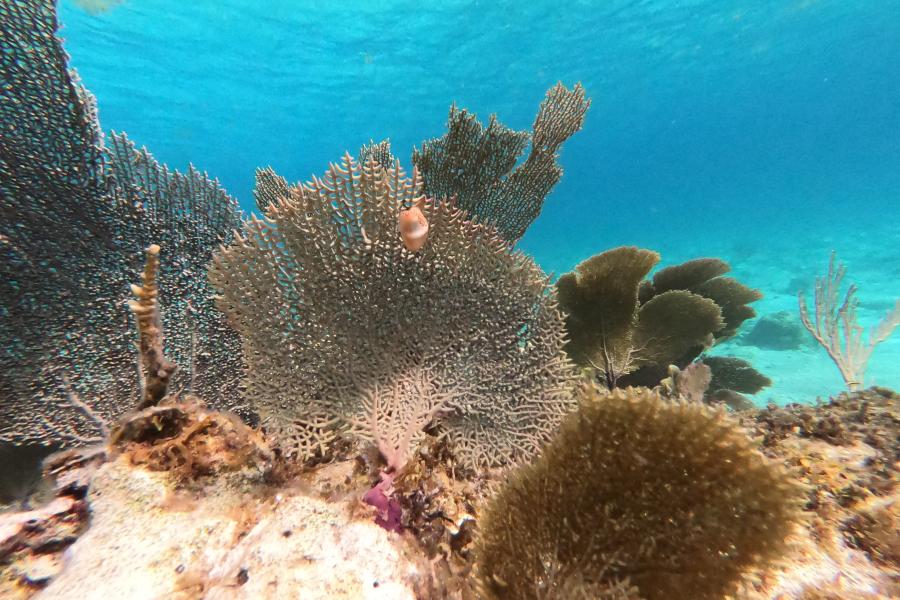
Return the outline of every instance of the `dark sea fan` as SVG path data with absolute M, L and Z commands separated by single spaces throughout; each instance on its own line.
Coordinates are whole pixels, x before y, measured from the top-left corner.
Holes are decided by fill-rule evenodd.
M 581 84 L 577 84 L 570 90 L 560 83 L 548 91 L 533 124 L 532 132 L 512 130 L 504 126 L 492 115 L 486 128 L 473 115 L 452 105 L 448 119 L 447 132 L 443 137 L 424 142 L 413 154 L 413 162 L 422 173 L 425 192 L 431 197 L 442 199 L 455 198 L 456 205 L 477 221 L 493 226 L 503 238 L 513 243 L 519 240 L 541 211 L 545 200 L 564 173 L 558 162 L 560 147 L 582 127 L 590 103 Z M 530 150 L 523 162 L 518 163 L 530 141 Z
M 0 344 L 0 440 L 81 443 L 97 435 L 97 422 L 112 419 L 135 405 L 140 394 L 135 327 L 127 307 L 130 280 L 141 265 L 143 248 L 157 242 L 164 248 L 160 284 L 166 292 L 163 322 L 168 333 L 167 354 L 182 367 L 171 388 L 190 390 L 222 406 L 236 401 L 242 362 L 237 339 L 214 308 L 204 272 L 213 248 L 241 222 L 237 205 L 217 183 L 191 167 L 186 174 L 170 171 L 120 134 L 111 134 L 109 145 L 104 144 L 93 99 L 67 67 L 67 57 L 56 34 L 58 25 L 53 1 L 4 2 L 0 7 L 0 32 L 3 40 L 0 67 L 4 96 L 0 111 Z

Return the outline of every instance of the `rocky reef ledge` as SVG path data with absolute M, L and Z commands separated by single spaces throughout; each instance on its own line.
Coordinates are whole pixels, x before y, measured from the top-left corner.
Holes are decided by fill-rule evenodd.
M 106 447 L 55 455 L 45 463 L 45 473 L 54 480 L 53 497 L 34 510 L 0 514 L 0 597 L 53 599 L 324 598 L 472 598 L 472 543 L 480 500 L 490 485 L 485 481 L 456 481 L 443 469 L 440 446 L 421 452 L 404 497 L 418 506 L 406 506 L 400 534 L 375 524 L 372 506 L 360 501 L 367 486 L 367 467 L 362 459 L 333 460 L 307 471 L 293 471 L 272 453 L 261 436 L 232 417 L 190 402 L 151 408 L 130 418 Z M 900 598 L 900 506 L 897 502 L 900 418 L 897 393 L 873 387 L 814 405 L 773 406 L 736 415 L 764 453 L 785 463 L 804 483 L 807 495 L 804 524 L 782 566 L 749 579 L 748 597 L 779 599 Z

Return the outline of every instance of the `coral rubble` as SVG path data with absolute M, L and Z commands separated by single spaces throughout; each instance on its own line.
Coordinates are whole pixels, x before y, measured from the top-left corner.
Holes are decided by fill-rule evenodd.
M 836 598 L 885 599 L 900 597 L 900 434 L 900 395 L 882 388 L 872 388 L 858 392 L 842 394 L 820 405 L 793 405 L 743 412 L 740 418 L 751 434 L 760 438 L 763 453 L 787 464 L 806 487 L 804 527 L 797 537 L 787 563 L 756 581 L 759 596 L 767 598 Z

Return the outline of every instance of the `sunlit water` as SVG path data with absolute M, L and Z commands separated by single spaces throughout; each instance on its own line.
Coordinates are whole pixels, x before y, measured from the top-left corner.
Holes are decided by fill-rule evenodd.
M 736 276 L 767 294 L 755 307 L 760 314 L 796 309 L 796 291 L 826 269 L 829 251 L 836 250 L 861 288 L 861 314 L 867 325 L 887 312 L 900 292 L 900 1 L 621 1 L 439 2 L 250 0 L 130 0 L 104 8 L 101 0 L 62 1 L 60 12 L 66 47 L 86 86 L 97 96 L 103 128 L 123 130 L 168 165 L 181 169 L 190 161 L 218 178 L 249 212 L 254 168 L 269 164 L 290 180 L 303 180 L 368 140 L 388 137 L 408 168 L 411 147 L 442 133 L 452 100 L 485 118 L 494 111 L 509 127 L 529 128 L 545 91 L 557 81 L 583 83 L 593 101 L 585 127 L 562 150 L 566 174 L 521 244 L 546 270 L 561 274 L 595 252 L 630 243 L 661 251 L 664 265 L 699 256 L 719 255 L 732 263 Z M 820 348 L 776 352 L 734 343 L 716 351 L 745 357 L 776 381 L 756 401 L 809 400 L 841 390 L 840 375 Z M 900 333 L 875 351 L 866 381 L 900 388 Z

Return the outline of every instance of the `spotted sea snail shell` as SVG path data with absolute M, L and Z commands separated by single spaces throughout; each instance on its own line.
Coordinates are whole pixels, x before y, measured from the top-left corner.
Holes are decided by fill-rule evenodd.
M 429 223 L 422 211 L 418 206 L 414 206 L 406 210 L 401 211 L 399 215 L 399 228 L 401 237 L 406 248 L 412 252 L 416 252 L 422 248 L 426 242 L 429 228 Z

